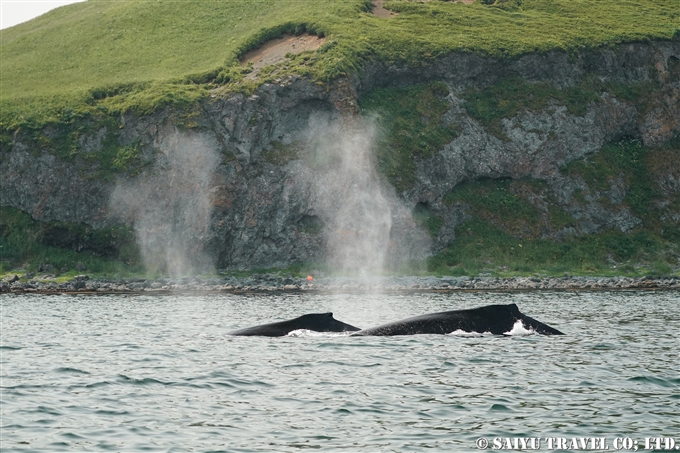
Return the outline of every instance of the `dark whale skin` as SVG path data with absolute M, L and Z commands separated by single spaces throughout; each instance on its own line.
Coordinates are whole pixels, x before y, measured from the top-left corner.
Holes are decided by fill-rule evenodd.
M 302 329 L 310 330 L 320 332 L 353 332 L 360 331 L 361 329 L 334 319 L 332 313 L 314 313 L 312 314 L 306 314 L 294 319 L 251 327 L 229 332 L 228 335 L 243 336 L 262 336 L 273 337 L 284 336 L 292 331 Z
M 385 336 L 427 334 L 448 334 L 457 330 L 468 332 L 484 333 L 489 332 L 496 335 L 501 335 L 511 331 L 517 320 L 521 320 L 525 328 L 534 330 L 537 334 L 550 335 L 564 335 L 560 331 L 521 313 L 515 303 L 506 305 L 492 305 L 471 309 L 441 312 L 428 314 L 405 319 L 362 330 L 353 334 L 355 336 Z

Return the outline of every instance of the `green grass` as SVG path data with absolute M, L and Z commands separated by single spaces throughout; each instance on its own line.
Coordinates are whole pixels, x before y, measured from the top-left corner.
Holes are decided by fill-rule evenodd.
M 469 5 L 436 0 L 426 3 L 404 0 L 386 1 L 386 7 L 400 14 L 389 21 L 369 14 L 369 0 L 307 0 L 299 3 L 286 0 L 170 1 L 88 1 L 56 9 L 32 21 L 1 31 L 2 72 L 0 76 L 1 128 L 11 131 L 24 124 L 45 124 L 55 120 L 64 109 L 87 114 L 135 109 L 146 112 L 167 104 L 189 104 L 207 95 L 208 90 L 227 83 L 237 85 L 232 89 L 248 89 L 248 84 L 239 83 L 243 75 L 238 59 L 244 52 L 279 34 L 307 31 L 328 37 L 329 43 L 304 65 L 294 64 L 289 70 L 324 81 L 359 69 L 368 58 L 391 63 L 425 64 L 454 50 L 510 57 L 525 53 L 563 49 L 569 51 L 627 41 L 673 38 L 680 35 L 680 14 L 676 0 L 635 1 L 615 0 L 527 0 L 488 6 L 480 2 Z
M 37 154 L 42 150 L 46 150 L 63 160 L 75 165 L 82 170 L 81 175 L 87 178 L 99 178 L 109 180 L 116 174 L 125 173 L 131 176 L 139 174 L 145 166 L 151 163 L 151 156 L 143 158 L 140 143 L 134 143 L 123 147 L 118 143 L 115 133 L 117 129 L 121 127 L 120 120 L 111 115 L 105 116 L 91 117 L 75 115 L 72 111 L 67 110 L 62 112 L 58 121 L 54 121 L 47 127 L 41 127 L 32 125 L 22 128 L 24 135 L 21 140 L 33 153 Z M 81 138 L 97 136 L 103 132 L 99 148 L 85 149 L 81 144 Z M 3 143 L 8 144 L 12 141 L 8 134 L 0 134 Z M 0 160 L 4 155 L 0 154 Z
M 507 139 L 503 131 L 501 119 L 514 116 L 519 110 L 542 111 L 551 100 L 566 106 L 569 112 L 576 115 L 584 115 L 589 104 L 600 100 L 596 91 L 586 85 L 573 87 L 563 90 L 558 89 L 548 83 L 535 83 L 531 84 L 520 78 L 513 77 L 501 81 L 493 85 L 480 89 L 469 89 L 465 94 L 465 106 L 469 115 L 484 124 L 490 132 L 502 139 Z
M 673 271 L 664 253 L 669 246 L 664 239 L 645 231 L 630 235 L 617 232 L 605 232 L 593 235 L 569 238 L 561 243 L 538 239 L 520 240 L 480 219 L 475 219 L 462 224 L 456 229 L 457 237 L 454 245 L 428 260 L 428 269 L 431 273 L 450 275 L 476 275 L 483 271 L 499 275 L 560 275 L 566 272 L 576 275 L 670 275 Z M 612 264 L 610 259 L 614 259 L 617 264 Z M 646 267 L 638 264 L 647 263 Z
M 512 180 L 508 179 L 485 179 L 476 181 L 463 183 L 457 187 L 443 198 L 444 203 L 449 205 L 462 204 L 469 207 L 471 215 L 488 223 L 517 238 L 536 239 L 545 229 L 554 230 L 573 225 L 573 220 L 570 215 L 558 206 L 555 200 L 547 190 L 547 186 L 544 181 L 529 179 Z M 528 200 L 532 198 L 545 198 L 549 207 L 547 213 L 543 213 L 533 204 Z
M 95 229 L 83 224 L 56 222 L 37 222 L 28 215 L 14 208 L 0 207 L 0 272 L 20 268 L 32 272 L 38 271 L 41 267 L 50 269 L 49 273 L 56 274 L 89 272 L 94 274 L 127 275 L 143 272 L 139 252 L 134 240 L 134 234 L 129 227 L 111 227 L 103 229 Z
M 448 88 L 441 81 L 425 85 L 418 85 L 406 88 L 376 89 L 360 100 L 360 106 L 365 115 L 372 116 L 382 128 L 383 134 L 378 141 L 376 156 L 378 170 L 399 190 L 407 190 L 415 184 L 415 158 L 429 158 L 446 143 L 450 142 L 457 135 L 455 125 L 445 123 L 442 118 L 449 106 L 444 98 L 448 93 Z
M 503 131 L 502 120 L 515 116 L 521 109 L 536 112 L 544 111 L 551 102 L 565 106 L 570 114 L 584 116 L 589 105 L 600 102 L 604 93 L 633 105 L 642 117 L 652 108 L 662 104 L 659 80 L 627 84 L 616 82 L 604 82 L 592 76 L 586 78 L 578 85 L 564 89 L 559 89 L 547 83 L 530 83 L 518 77 L 506 78 L 492 85 L 480 89 L 470 88 L 464 93 L 465 107 L 468 114 L 485 126 L 487 130 L 502 140 L 508 140 Z
M 630 207 L 634 214 L 650 223 L 655 224 L 651 219 L 658 218 L 660 214 L 654 207 L 653 201 L 659 198 L 660 194 L 650 169 L 656 156 L 636 140 L 624 140 L 617 143 L 605 145 L 600 152 L 583 160 L 576 161 L 567 166 L 565 170 L 567 174 L 581 176 L 590 187 L 596 190 L 605 190 L 609 188 L 610 182 L 622 175 L 629 188 L 624 203 Z
M 426 230 L 431 237 L 435 237 L 436 238 L 443 223 L 443 219 L 440 217 L 433 214 L 426 203 L 417 203 L 412 213 L 414 221 Z
M 680 262 L 680 227 L 663 215 L 668 209 L 680 212 L 680 202 L 676 192 L 662 193 L 657 182 L 671 175 L 680 175 L 680 138 L 676 137 L 662 148 L 652 149 L 644 147 L 636 140 L 625 140 L 608 144 L 598 153 L 569 165 L 560 171 L 572 177 L 582 177 L 592 192 L 610 189 L 610 180 L 622 177 L 628 190 L 622 203 L 644 222 L 634 232 L 606 231 L 592 235 L 572 235 L 561 241 L 544 240 L 545 232 L 555 232 L 565 227 L 577 225 L 575 220 L 557 204 L 545 182 L 530 179 L 510 180 L 483 180 L 461 184 L 443 199 L 446 204 L 465 206 L 471 219 L 456 228 L 456 240 L 444 251 L 428 260 L 428 270 L 435 273 L 466 275 L 488 272 L 504 275 L 542 273 L 555 276 L 565 272 L 587 275 L 615 275 L 672 274 Z M 547 205 L 547 210 L 532 203 L 530 199 L 542 199 Z M 602 195 L 598 202 L 607 204 L 606 196 Z

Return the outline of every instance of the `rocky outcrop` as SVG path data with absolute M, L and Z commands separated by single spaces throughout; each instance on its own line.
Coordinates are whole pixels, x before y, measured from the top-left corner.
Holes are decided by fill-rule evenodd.
M 485 178 L 535 178 L 545 181 L 561 206 L 578 219 L 577 232 L 592 233 L 608 227 L 628 231 L 641 222 L 620 202 L 627 189 L 625 181 L 613 185 L 606 195 L 609 202 L 604 208 L 597 197 L 575 204 L 575 193 L 585 188 L 582 180 L 559 173 L 566 164 L 598 152 L 604 144 L 625 137 L 637 138 L 649 147 L 663 144 L 680 131 L 680 41 L 627 44 L 569 54 L 558 51 L 504 60 L 470 54 L 452 54 L 434 63 L 415 68 L 369 63 L 360 74 L 326 85 L 293 76 L 260 86 L 253 95 L 237 94 L 212 97 L 185 111 L 162 110 L 147 116 L 125 114 L 117 126 L 91 127 L 80 137 L 71 159 L 58 158 L 49 146 L 43 146 L 19 132 L 0 160 L 0 203 L 30 213 L 35 219 L 85 223 L 99 228 L 116 223 L 134 224 L 150 255 L 167 264 L 182 254 L 214 262 L 220 268 L 248 268 L 286 266 L 301 262 L 322 262 L 328 257 L 329 231 L 335 229 L 348 244 L 354 242 L 368 211 L 384 210 L 388 220 L 378 222 L 387 232 L 383 253 L 390 261 L 423 258 L 455 240 L 454 229 L 467 215 L 463 206 L 443 204 L 443 197 L 462 182 Z M 339 178 L 350 157 L 337 150 L 372 145 L 355 138 L 370 133 L 366 124 L 356 127 L 357 99 L 378 87 L 408 86 L 434 80 L 444 82 L 450 91 L 445 100 L 451 105 L 443 120 L 458 125 L 458 136 L 430 158 L 416 160 L 416 184 L 399 194 L 382 177 L 369 180 L 350 169 Z M 574 114 L 556 100 L 540 111 L 521 110 L 502 121 L 502 138 L 469 115 L 465 107 L 465 91 L 472 87 L 481 88 L 510 77 L 519 77 L 531 83 L 544 82 L 563 90 L 591 79 L 606 83 L 654 85 L 649 108 L 643 111 L 631 102 L 605 93 L 585 107 L 584 114 Z M 119 146 L 139 149 L 138 170 L 103 178 L 94 155 L 103 151 L 107 136 Z M 366 183 L 383 204 L 350 209 L 359 220 L 340 233 L 334 226 L 347 200 Z M 414 222 L 410 212 L 420 203 L 444 221 L 436 236 L 432 238 Z M 662 183 L 669 196 L 678 196 L 677 175 L 669 174 Z M 180 263 L 178 269 L 184 270 L 193 263 Z

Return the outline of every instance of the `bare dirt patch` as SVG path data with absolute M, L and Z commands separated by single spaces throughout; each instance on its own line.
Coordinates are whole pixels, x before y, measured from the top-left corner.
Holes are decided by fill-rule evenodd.
M 469 5 L 469 4 L 473 4 L 475 0 L 446 0 L 452 3 L 461 3 Z M 427 3 L 431 1 L 432 0 L 419 0 L 423 3 Z
M 297 36 L 284 35 L 282 38 L 273 39 L 268 41 L 260 47 L 245 54 L 241 59 L 241 63 L 245 66 L 252 62 L 252 71 L 245 77 L 248 79 L 254 79 L 261 68 L 283 62 L 286 58 L 286 54 L 297 54 L 306 51 L 312 51 L 316 50 L 326 42 L 326 38 L 320 38 L 316 36 L 307 34 Z
M 389 18 L 396 17 L 397 14 L 388 10 L 384 8 L 384 0 L 372 0 L 372 9 L 371 11 L 374 16 L 384 18 Z

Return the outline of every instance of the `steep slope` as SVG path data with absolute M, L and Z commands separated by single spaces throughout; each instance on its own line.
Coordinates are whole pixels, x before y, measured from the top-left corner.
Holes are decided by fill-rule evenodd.
M 298 60 L 290 72 L 326 80 L 356 71 L 368 60 L 413 66 L 433 61 L 453 51 L 513 57 L 527 52 L 544 52 L 552 49 L 573 50 L 627 41 L 673 38 L 680 26 L 680 18 L 675 0 L 637 1 L 512 0 L 466 4 L 443 1 L 421 2 L 406 0 L 384 2 L 384 6 L 399 14 L 390 20 L 371 15 L 371 1 L 359 0 L 290 2 L 286 0 L 172 1 L 135 2 L 92 0 L 57 9 L 32 21 L 1 31 L 2 71 L 0 78 L 4 128 L 23 123 L 19 115 L 41 122 L 52 120 L 64 106 L 75 112 L 86 112 L 88 104 L 107 109 L 150 108 L 182 98 L 193 101 L 197 95 L 207 95 L 205 89 L 240 81 L 243 77 L 239 58 L 246 52 L 282 32 L 299 33 L 305 30 L 330 37 L 327 45 L 309 61 Z M 188 81 L 199 84 L 190 88 L 184 84 Z

